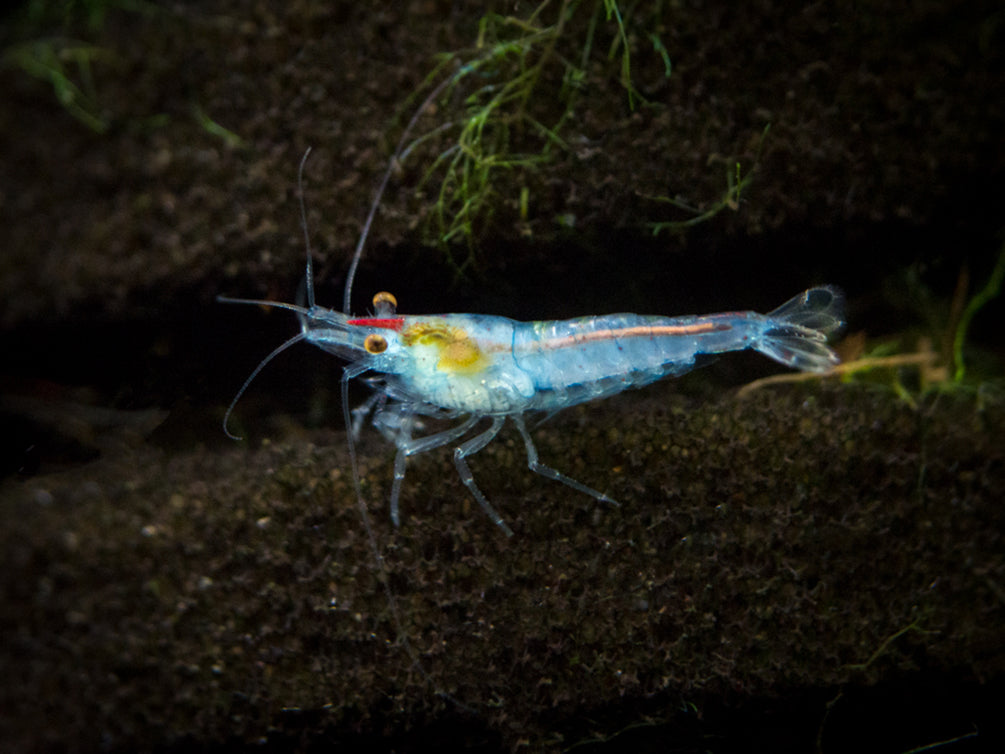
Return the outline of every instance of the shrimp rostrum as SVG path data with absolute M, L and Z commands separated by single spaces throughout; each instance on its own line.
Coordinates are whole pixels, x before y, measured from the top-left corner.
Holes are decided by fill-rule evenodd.
M 824 286 L 808 289 L 766 315 L 748 311 L 676 317 L 617 314 L 554 321 L 522 322 L 499 316 L 472 314 L 398 315 L 393 295 L 382 293 L 375 295 L 373 316 L 357 317 L 315 305 L 309 281 L 307 307 L 273 303 L 299 313 L 302 332 L 268 356 L 249 380 L 280 350 L 301 339 L 347 361 L 341 382 L 347 429 L 352 427 L 349 443 L 367 417 L 397 448 L 390 505 L 393 524 L 400 524 L 399 498 L 408 458 L 445 445 L 454 446 L 454 462 L 461 481 L 493 521 L 509 536 L 512 531 L 474 481 L 467 459 L 491 442 L 509 417 L 524 441 L 529 469 L 606 503 L 616 504 L 612 498 L 541 463 L 524 418 L 529 412 L 552 412 L 690 371 L 700 355 L 753 349 L 788 367 L 822 373 L 838 363 L 838 357 L 825 341 L 842 325 L 843 297 L 835 287 Z M 368 372 L 378 376 L 370 381 L 376 392 L 350 418 L 347 403 L 349 381 Z M 430 434 L 420 434 L 426 417 L 456 420 L 455 426 Z

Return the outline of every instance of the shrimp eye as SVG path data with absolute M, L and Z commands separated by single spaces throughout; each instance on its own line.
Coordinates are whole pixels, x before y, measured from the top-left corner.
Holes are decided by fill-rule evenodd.
M 392 314 L 396 311 L 397 303 L 395 296 L 389 292 L 383 291 L 374 295 L 372 302 L 374 308 L 376 312 L 382 315 Z
M 371 354 L 378 354 L 384 352 L 388 346 L 388 342 L 384 336 L 376 334 L 369 334 L 364 341 L 364 347 L 367 352 Z

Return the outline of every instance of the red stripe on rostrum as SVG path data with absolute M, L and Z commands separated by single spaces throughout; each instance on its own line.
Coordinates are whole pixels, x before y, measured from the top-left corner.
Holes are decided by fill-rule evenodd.
M 348 324 L 352 326 L 371 327 L 400 331 L 404 325 L 404 318 L 365 318 L 348 320 Z

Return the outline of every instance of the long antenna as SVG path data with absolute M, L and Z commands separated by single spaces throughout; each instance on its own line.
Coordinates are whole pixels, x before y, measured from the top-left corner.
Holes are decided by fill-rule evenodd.
M 230 417 L 239 400 L 254 380 L 269 363 L 277 356 L 291 346 L 306 338 L 307 332 L 300 332 L 276 348 L 263 359 L 259 363 L 245 381 L 227 408 L 223 421 L 223 430 L 228 437 L 234 440 L 240 440 L 244 437 L 232 434 L 228 427 Z M 260 302 L 232 299 L 220 299 L 227 303 L 263 303 L 269 305 L 273 302 Z M 282 305 L 281 308 L 290 308 Z
M 452 74 L 443 80 L 426 98 L 414 113 L 402 134 L 383 176 L 366 219 L 347 274 L 342 311 L 346 314 L 350 314 L 350 303 L 352 287 L 356 272 L 371 225 L 391 174 L 402 153 L 406 142 L 414 126 L 422 113 L 429 105 L 456 76 Z M 313 305 L 311 287 L 309 282 L 308 287 L 308 302 Z
M 308 309 L 314 309 L 315 303 L 313 276 L 313 267 L 305 204 L 303 184 L 303 174 L 305 165 L 312 148 L 308 146 L 300 162 L 298 170 L 298 188 L 302 233 L 303 231 L 307 259 L 306 266 L 306 292 Z

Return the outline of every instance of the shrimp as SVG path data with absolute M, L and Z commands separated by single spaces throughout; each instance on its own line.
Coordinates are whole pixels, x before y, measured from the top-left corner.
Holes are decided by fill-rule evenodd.
M 466 459 L 491 442 L 509 417 L 523 439 L 529 469 L 606 503 L 616 504 L 613 499 L 541 463 L 523 416 L 530 412 L 552 412 L 690 371 L 698 356 L 753 348 L 788 366 L 809 371 L 824 372 L 839 361 L 825 340 L 841 323 L 842 295 L 831 286 L 806 290 L 766 316 L 749 311 L 677 318 L 621 314 L 558 321 L 522 322 L 498 316 L 463 314 L 395 316 L 384 293 L 375 296 L 376 317 L 340 320 L 309 319 L 307 339 L 327 351 L 351 359 L 361 343 L 365 356 L 360 355 L 349 371 L 374 371 L 384 375 L 380 394 L 390 400 L 374 404 L 374 423 L 385 428 L 397 447 L 391 502 L 391 518 L 399 526 L 398 499 L 408 457 L 460 440 L 486 419 L 490 426 L 454 447 L 454 462 L 462 482 L 497 526 L 510 536 L 512 531 L 475 483 Z M 411 435 L 414 416 L 440 415 L 446 418 L 467 417 L 452 429 L 416 438 Z
M 750 311 L 673 317 L 624 313 L 556 321 L 522 322 L 499 316 L 475 314 L 400 315 L 394 295 L 383 291 L 373 296 L 373 316 L 357 317 L 350 313 L 352 284 L 369 230 L 391 173 L 420 114 L 451 80 L 448 76 L 426 99 L 408 122 L 375 195 L 347 274 L 341 312 L 315 303 L 312 260 L 303 195 L 303 170 L 311 149 L 304 153 L 298 172 L 301 223 L 306 250 L 306 306 L 281 302 L 219 297 L 221 302 L 262 305 L 294 311 L 299 317 L 302 330 L 266 356 L 246 380 L 226 411 L 223 424 L 227 436 L 229 417 L 246 388 L 271 360 L 294 343 L 305 341 L 346 361 L 341 380 L 341 397 L 352 470 L 360 511 L 369 533 L 371 528 L 360 490 L 355 441 L 366 417 L 396 448 L 389 514 L 395 526 L 400 526 L 399 499 L 409 457 L 454 444 L 454 464 L 462 482 L 488 516 L 509 537 L 514 533 L 476 484 L 467 459 L 491 443 L 509 417 L 523 440 L 529 469 L 607 504 L 618 505 L 614 499 L 542 463 L 523 417 L 532 412 L 550 413 L 691 371 L 699 356 L 753 349 L 786 366 L 805 371 L 825 372 L 840 362 L 826 340 L 843 326 L 844 297 L 838 288 L 826 285 L 807 289 L 766 315 Z M 369 372 L 379 375 L 367 381 L 375 391 L 361 407 L 350 411 L 348 401 L 349 382 Z M 424 417 L 458 421 L 452 428 L 417 436 Z
M 382 291 L 373 298 L 374 316 L 359 317 L 318 306 L 313 300 L 311 258 L 307 255 L 308 306 L 224 298 L 228 302 L 262 304 L 292 310 L 300 316 L 302 331 L 265 358 L 252 374 L 226 413 L 224 427 L 241 393 L 266 363 L 291 344 L 303 340 L 348 362 L 341 381 L 346 426 L 352 443 L 366 417 L 397 447 L 389 511 L 395 527 L 400 525 L 399 499 L 408 458 L 454 442 L 454 462 L 460 479 L 490 518 L 509 537 L 513 532 L 477 485 L 466 459 L 491 443 L 509 417 L 523 439 L 529 469 L 606 503 L 617 504 L 614 499 L 541 463 L 523 416 L 533 412 L 551 413 L 690 371 L 701 355 L 753 349 L 788 367 L 822 373 L 838 363 L 838 357 L 825 341 L 842 326 L 843 296 L 837 288 L 822 285 L 803 292 L 768 314 L 745 311 L 695 316 L 669 317 L 625 313 L 557 321 L 522 322 L 499 316 L 468 314 L 398 315 L 395 296 Z M 378 373 L 373 396 L 349 416 L 348 382 L 368 372 Z M 432 434 L 414 436 L 422 416 L 459 421 L 455 426 Z M 474 432 L 483 420 L 490 426 Z

